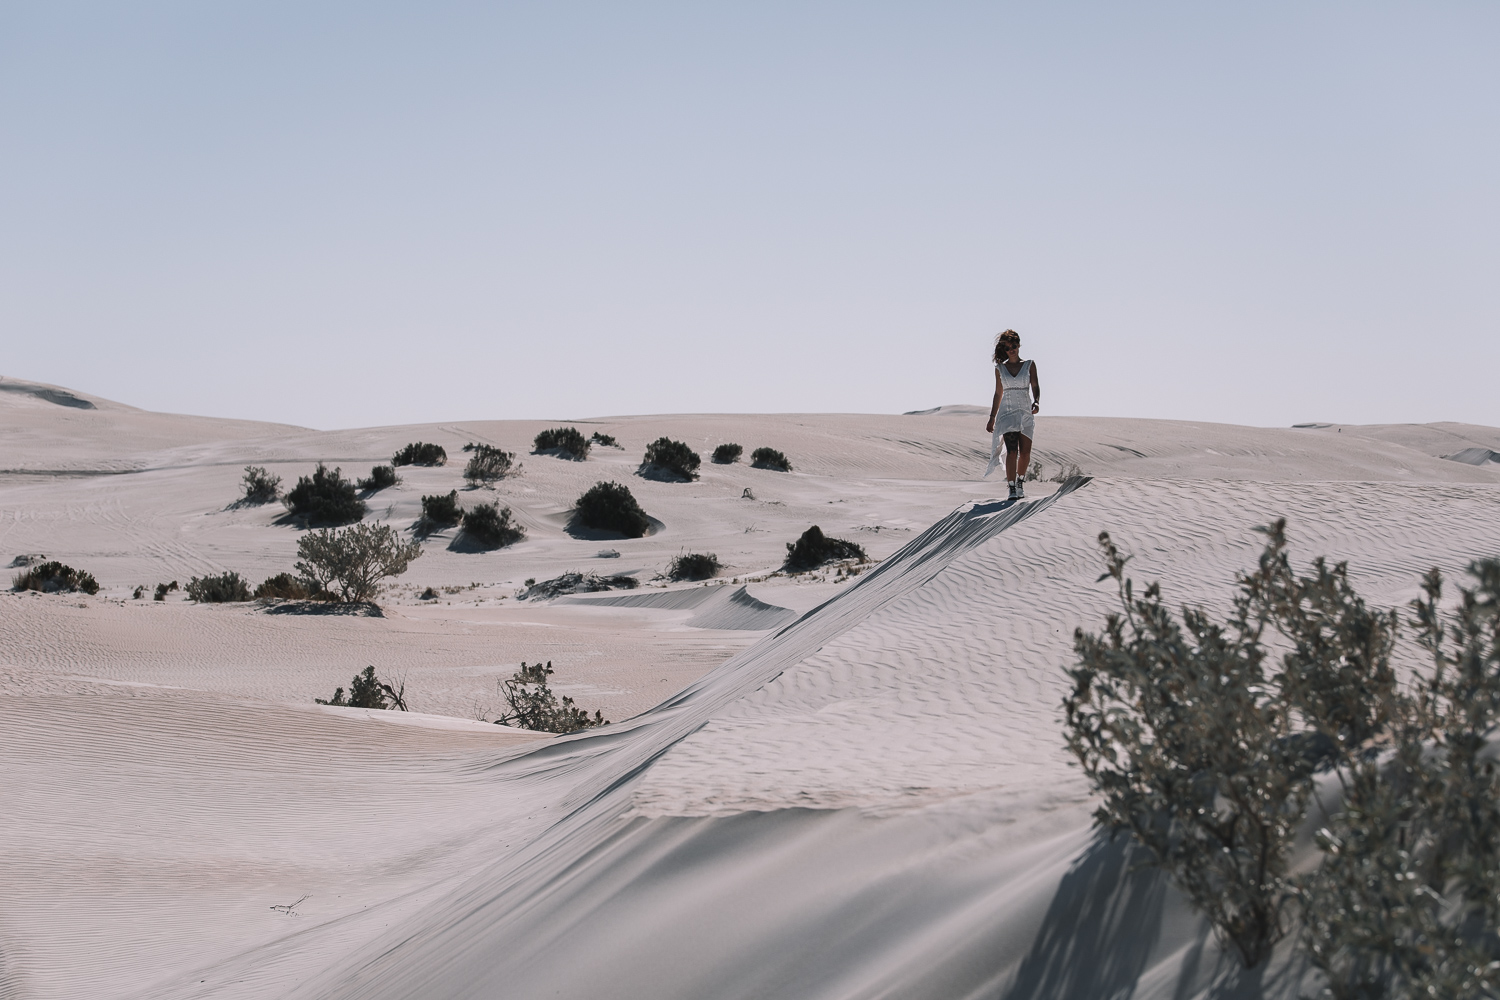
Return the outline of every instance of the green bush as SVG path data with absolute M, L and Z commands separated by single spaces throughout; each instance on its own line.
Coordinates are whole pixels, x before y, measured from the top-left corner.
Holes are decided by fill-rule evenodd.
M 647 446 L 644 457 L 644 465 L 666 470 L 683 479 L 694 479 L 701 462 L 701 458 L 684 443 L 661 437 Z
M 788 554 L 785 566 L 795 571 L 811 570 L 830 561 L 849 559 L 864 561 L 867 557 L 863 548 L 856 543 L 841 539 L 825 536 L 819 527 L 815 525 L 806 530 L 795 543 L 787 543 Z
M 565 453 L 575 460 L 582 461 L 587 457 L 590 449 L 590 442 L 574 427 L 562 427 L 543 431 L 534 438 L 534 452 L 539 453 L 551 451 L 559 451 Z
M 357 481 L 357 486 L 360 491 L 368 493 L 374 492 L 397 485 L 401 480 L 396 473 L 394 467 L 385 465 L 372 466 L 370 477 Z
M 305 581 L 291 574 L 283 572 L 268 578 L 254 590 L 253 597 L 259 599 L 304 600 L 313 596 L 312 592 Z
M 436 444 L 417 442 L 408 444 L 396 452 L 392 459 L 392 465 L 397 467 L 405 465 L 440 466 L 446 464 L 447 457 L 445 449 Z
M 617 532 L 628 537 L 642 537 L 650 527 L 649 519 L 626 486 L 613 482 L 599 482 L 579 497 L 575 504 L 575 517 L 582 526 L 598 530 Z
M 170 583 L 158 583 L 155 589 L 154 601 L 161 602 L 165 602 L 167 594 L 180 590 L 178 582 L 174 580 Z
M 327 529 L 311 532 L 298 541 L 299 560 L 294 567 L 314 593 L 328 593 L 332 599 L 344 603 L 359 603 L 371 601 L 377 593 L 382 579 L 404 573 L 412 560 L 420 557 L 422 550 L 417 542 L 403 542 L 398 533 L 387 524 L 358 524 L 342 529 Z
M 529 666 L 523 661 L 519 670 L 510 678 L 500 683 L 500 691 L 508 708 L 495 723 L 537 731 L 562 734 L 609 724 L 598 710 L 591 718 L 586 711 L 577 707 L 569 696 L 558 699 L 546 681 L 554 672 L 550 662 Z
M 237 573 L 230 571 L 222 574 L 191 578 L 185 588 L 185 592 L 190 600 L 201 603 L 218 603 L 241 602 L 252 600 L 248 582 Z
M 725 443 L 716 446 L 712 454 L 712 461 L 717 464 L 732 464 L 739 460 L 743 452 L 742 446 L 734 443 Z
M 473 454 L 466 465 L 464 472 L 464 479 L 475 485 L 500 479 L 510 470 L 514 456 L 513 454 L 486 444 L 475 444 L 473 448 Z
M 252 504 L 262 504 L 274 501 L 278 495 L 281 478 L 269 473 L 265 467 L 246 466 L 243 480 L 244 494 L 241 502 Z
M 602 434 L 596 431 L 591 435 L 590 442 L 601 446 L 619 448 L 621 447 L 613 436 Z
M 302 519 L 310 526 L 337 526 L 359 521 L 365 515 L 367 507 L 359 497 L 355 484 L 343 478 L 338 467 L 330 473 L 323 464 L 319 463 L 312 477 L 299 477 L 298 483 L 287 495 L 284 502 L 293 515 Z
M 317 704 L 337 706 L 386 710 L 391 709 L 408 710 L 404 697 L 404 683 L 398 690 L 376 677 L 374 666 L 366 666 L 363 672 L 354 676 L 351 683 L 349 696 L 346 701 L 343 687 L 338 687 L 330 700 L 314 699 Z
M 77 570 L 56 561 L 48 561 L 28 568 L 13 578 L 13 591 L 35 591 L 47 593 L 68 592 L 81 592 L 91 595 L 97 594 L 99 586 L 92 574 Z
M 720 569 L 720 562 L 715 554 L 688 553 L 675 557 L 669 565 L 667 572 L 668 578 L 675 581 L 684 580 L 704 580 L 716 576 Z
M 786 456 L 778 450 L 766 447 L 758 447 L 751 454 L 751 467 L 786 472 L 791 471 L 792 467 Z
M 423 496 L 421 500 L 423 520 L 433 525 L 450 527 L 459 523 L 464 513 L 458 503 L 456 490 L 444 495 Z
M 484 545 L 491 547 L 502 547 L 520 540 L 525 536 L 524 528 L 512 522 L 512 510 L 508 507 L 498 510 L 496 504 L 478 504 L 463 515 L 463 531 Z

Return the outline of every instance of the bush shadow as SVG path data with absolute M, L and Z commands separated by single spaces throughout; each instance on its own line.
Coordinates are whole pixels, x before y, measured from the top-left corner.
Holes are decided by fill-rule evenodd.
M 620 532 L 587 527 L 580 522 L 575 512 L 569 512 L 563 530 L 574 539 L 588 541 L 609 541 L 628 540 L 633 537 Z M 665 523 L 647 514 L 646 517 L 649 525 L 643 537 L 649 537 L 659 533 L 666 528 Z
M 674 470 L 658 465 L 650 463 L 642 463 L 638 468 L 635 474 L 643 478 L 651 481 L 669 483 L 682 483 L 693 482 L 696 477 L 685 476 Z
M 504 546 L 483 542 L 468 532 L 460 529 L 445 548 L 449 551 L 464 554 L 471 554 L 491 552 Z

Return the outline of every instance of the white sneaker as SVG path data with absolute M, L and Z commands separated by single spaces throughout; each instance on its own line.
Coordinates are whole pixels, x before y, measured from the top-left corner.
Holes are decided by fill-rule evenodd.
M 1025 497 L 1024 490 L 1024 485 L 1023 481 L 1018 479 L 1015 483 L 1014 495 L 1016 499 L 1022 499 Z

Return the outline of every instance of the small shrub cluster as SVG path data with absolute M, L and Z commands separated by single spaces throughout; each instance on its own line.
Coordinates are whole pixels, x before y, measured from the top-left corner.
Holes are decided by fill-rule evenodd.
M 751 453 L 751 467 L 777 471 L 788 472 L 792 470 L 792 466 L 786 456 L 778 450 L 767 447 L 758 447 Z
M 396 452 L 392 459 L 392 465 L 397 467 L 405 465 L 432 466 L 446 465 L 447 457 L 445 449 L 436 444 L 417 442 L 408 444 Z
M 628 537 L 643 537 L 650 526 L 648 517 L 626 486 L 613 482 L 599 482 L 579 497 L 575 504 L 575 516 L 581 525 L 597 530 L 617 532 Z
M 511 678 L 500 682 L 500 692 L 508 708 L 494 723 L 536 731 L 562 734 L 609 724 L 598 710 L 592 717 L 566 696 L 559 699 L 549 686 L 548 679 L 554 672 L 550 661 L 529 666 L 523 661 L 520 668 Z
M 360 491 L 367 493 L 371 493 L 397 485 L 401 481 L 393 466 L 377 465 L 372 467 L 370 476 L 357 481 L 357 486 Z
M 219 603 L 242 602 L 251 600 L 251 594 L 248 582 L 237 573 L 230 571 L 222 574 L 191 578 L 185 588 L 186 595 L 190 600 L 201 603 Z
M 688 580 L 700 580 L 709 579 L 717 575 L 721 567 L 718 557 L 714 554 L 688 553 L 675 557 L 668 566 L 667 577 L 673 581 Z
M 292 514 L 312 526 L 338 526 L 362 520 L 366 512 L 366 505 L 359 497 L 355 484 L 344 478 L 338 468 L 330 472 L 320 462 L 312 477 L 300 477 L 296 486 L 287 494 L 284 502 Z
M 314 699 L 317 704 L 336 706 L 387 710 L 391 709 L 408 710 L 404 697 L 404 683 L 397 689 L 382 681 L 375 675 L 375 668 L 371 664 L 363 672 L 354 676 L 351 681 L 349 695 L 346 700 L 343 687 L 338 687 L 331 699 Z
M 424 495 L 421 499 L 423 521 L 432 526 L 450 527 L 459 523 L 464 513 L 458 502 L 456 490 L 444 495 Z
M 174 580 L 169 583 L 158 583 L 155 590 L 153 601 L 164 602 L 169 593 L 176 592 L 180 589 L 178 582 Z
M 311 598 L 313 594 L 306 581 L 289 573 L 284 572 L 270 577 L 257 586 L 253 594 L 253 598 L 268 600 L 305 600 Z
M 590 442 L 605 447 L 621 448 L 614 436 L 599 433 L 596 431 L 591 435 Z
M 463 532 L 482 544 L 491 548 L 509 545 L 524 538 L 526 529 L 512 521 L 512 510 L 508 507 L 497 509 L 497 504 L 478 504 L 463 514 Z
M 280 476 L 271 475 L 265 467 L 245 466 L 243 481 L 243 503 L 254 504 L 263 504 L 277 500 L 281 481 Z
M 387 524 L 358 524 L 342 529 L 324 529 L 311 532 L 298 541 L 299 560 L 294 567 L 313 593 L 327 593 L 333 600 L 343 603 L 361 603 L 371 601 L 378 591 L 382 579 L 405 572 L 411 561 L 421 556 L 421 546 L 416 542 L 403 542 L 398 533 Z
M 742 446 L 734 443 L 725 443 L 716 446 L 712 454 L 712 461 L 717 464 L 732 464 L 739 460 L 743 452 Z
M 563 427 L 543 431 L 535 437 L 533 450 L 537 453 L 552 452 L 561 452 L 578 461 L 585 460 L 590 449 L 590 442 L 575 427 Z
M 831 560 L 856 559 L 863 562 L 867 557 L 863 547 L 851 541 L 826 536 L 815 524 L 802 534 L 796 542 L 787 543 L 788 555 L 786 561 L 786 567 L 797 572 L 816 568 Z
M 684 443 L 661 437 L 647 445 L 642 465 L 667 471 L 682 479 L 689 480 L 695 478 L 701 463 L 700 456 Z
M 628 575 L 601 576 L 594 573 L 569 572 L 539 583 L 532 577 L 525 581 L 526 590 L 520 599 L 540 598 L 546 599 L 578 593 L 587 593 L 617 589 L 634 589 L 639 586 L 639 581 Z
M 1084 475 L 1079 466 L 1075 462 L 1060 466 L 1059 472 L 1052 477 L 1050 481 L 1057 483 L 1064 483 L 1070 479 Z
M 473 454 L 465 466 L 464 477 L 472 486 L 494 481 L 503 477 L 511 468 L 514 455 L 497 447 L 482 443 L 473 445 Z
M 35 591 L 47 593 L 72 592 L 82 592 L 89 595 L 97 594 L 100 586 L 91 574 L 73 568 L 56 561 L 50 561 L 34 565 L 13 577 L 13 591 Z

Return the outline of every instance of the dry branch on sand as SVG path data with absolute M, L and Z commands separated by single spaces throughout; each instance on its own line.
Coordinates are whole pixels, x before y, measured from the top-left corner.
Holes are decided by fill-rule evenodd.
M 575 706 L 572 698 L 565 696 L 559 700 L 546 681 L 554 672 L 550 661 L 529 666 L 523 661 L 519 670 L 510 678 L 500 682 L 500 692 L 507 705 L 507 711 L 494 721 L 498 724 L 538 731 L 562 734 L 609 724 L 597 710 L 591 718 L 586 711 Z

